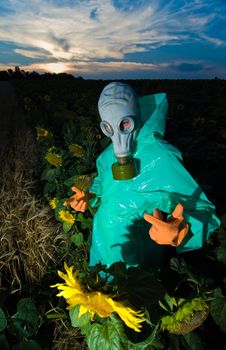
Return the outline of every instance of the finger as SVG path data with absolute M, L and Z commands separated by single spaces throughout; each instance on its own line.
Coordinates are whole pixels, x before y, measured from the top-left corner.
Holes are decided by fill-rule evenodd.
M 75 195 L 74 195 L 77 200 L 79 200 L 85 197 L 85 192 L 81 190 L 74 186 L 73 185 L 72 189 L 75 193 Z
M 170 245 L 175 247 L 176 246 L 177 246 L 176 242 L 164 239 L 163 238 L 158 235 L 160 234 L 155 235 L 151 234 L 151 237 L 155 243 L 159 244 L 160 245 Z
M 165 226 L 166 225 L 162 220 L 158 219 L 155 217 L 149 214 L 144 214 L 144 219 L 151 224 L 154 225 L 161 227 Z
M 75 186 L 72 186 L 71 189 L 72 191 L 79 194 L 81 191 L 80 189 Z
M 156 229 L 155 229 L 153 225 L 149 231 L 150 238 L 155 241 L 156 241 L 157 237 L 158 237 L 158 233 Z
M 73 200 L 72 198 L 71 198 L 67 200 L 62 204 L 65 206 L 71 203 Z
M 76 195 L 71 196 L 70 198 L 65 201 L 63 205 L 65 206 L 66 205 L 71 204 L 71 202 L 72 202 L 76 199 Z
M 177 242 L 177 246 L 181 243 L 187 234 L 188 232 L 189 226 L 188 224 L 179 232 Z
M 179 203 L 178 205 L 177 203 L 177 205 L 173 211 L 172 214 L 173 217 L 176 218 L 183 216 L 183 213 L 184 209 L 183 205 Z
M 81 212 L 85 212 L 87 204 L 88 203 L 84 202 L 81 208 Z
M 176 241 L 170 238 L 172 237 L 168 237 L 160 236 L 159 233 L 156 237 L 155 242 L 159 244 L 160 245 L 170 245 L 174 247 L 177 246 L 177 242 L 174 242 Z
M 166 245 L 170 245 L 174 247 L 177 247 L 178 244 L 176 242 L 172 241 L 168 243 L 166 243 Z
M 77 211 L 83 211 L 81 210 L 84 203 L 84 201 L 80 200 L 77 205 L 76 208 Z
M 154 209 L 153 214 L 154 217 L 160 220 L 163 220 L 163 216 L 161 211 L 158 209 Z
M 158 231 L 153 225 L 149 231 L 149 234 L 152 240 L 156 243 L 160 245 L 170 245 L 174 247 L 178 246 L 177 245 L 177 242 L 178 236 L 177 234 L 175 239 L 173 239 L 168 235 L 164 235 L 162 231 Z
M 72 207 L 75 211 L 78 204 L 78 202 L 75 198 L 70 204 L 71 208 Z

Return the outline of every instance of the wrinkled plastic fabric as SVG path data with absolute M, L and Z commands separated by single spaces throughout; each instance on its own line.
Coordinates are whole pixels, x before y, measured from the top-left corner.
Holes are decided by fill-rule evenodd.
M 105 265 L 110 266 L 113 262 L 123 261 L 129 266 L 136 266 L 140 264 L 148 264 L 157 265 L 161 263 L 164 252 L 164 247 L 152 241 L 149 235 L 150 224 L 145 221 L 143 217 L 145 212 L 152 214 L 154 209 L 158 208 L 170 215 L 179 202 L 184 206 L 184 216 L 189 225 L 189 232 L 177 249 L 178 253 L 201 248 L 214 230 L 219 226 L 220 222 L 215 213 L 215 207 L 207 198 L 199 186 L 183 166 L 181 154 L 177 149 L 165 141 L 161 139 L 164 135 L 168 105 L 165 93 L 145 96 L 139 99 L 140 103 L 143 125 L 136 140 L 136 147 L 134 155 L 138 166 L 139 174 L 134 178 L 127 180 L 113 180 L 111 166 L 116 160 L 113 151 L 112 144 L 106 148 L 96 161 L 98 174 L 89 190 L 97 195 L 91 205 L 99 207 L 94 217 L 92 240 L 90 255 L 90 267 L 100 262 Z

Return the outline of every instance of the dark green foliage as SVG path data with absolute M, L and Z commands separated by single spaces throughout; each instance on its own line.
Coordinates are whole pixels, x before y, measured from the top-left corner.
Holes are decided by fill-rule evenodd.
M 211 302 L 210 310 L 211 314 L 211 315 L 216 323 L 225 334 L 226 332 L 226 296 L 222 295 L 220 289 L 216 289 L 214 293 L 214 296 L 212 301 Z
M 92 214 L 89 210 L 83 214 L 74 214 L 76 221 L 73 226 L 65 222 L 63 228 L 68 238 L 68 252 L 59 248 L 58 260 L 54 269 L 50 267 L 44 280 L 44 288 L 40 283 L 30 288 L 23 284 L 21 292 L 22 300 L 18 292 L 14 294 L 14 305 L 11 305 L 11 298 L 5 291 L 1 292 L 0 327 L 0 349 L 18 350 L 41 349 L 37 339 L 42 338 L 42 330 L 40 322 L 50 331 L 49 337 L 52 337 L 51 320 L 45 313 L 48 308 L 65 309 L 65 303 L 56 301 L 54 292 L 49 287 L 54 277 L 54 284 L 60 280 L 55 276 L 57 268 L 62 271 L 64 259 L 81 270 L 81 279 L 89 290 L 97 290 L 111 293 L 116 299 L 125 298 L 138 308 L 144 307 L 147 320 L 140 335 L 134 335 L 114 313 L 107 319 L 95 318 L 94 323 L 90 323 L 89 315 L 85 314 L 78 320 L 78 307 L 70 311 L 73 327 L 78 327 L 86 338 L 90 350 L 152 350 L 156 349 L 177 350 L 192 350 L 211 349 L 215 347 L 215 333 L 217 328 L 218 335 L 217 344 L 222 349 L 226 342 L 224 336 L 226 321 L 226 219 L 226 189 L 225 185 L 226 167 L 226 82 L 222 80 L 194 81 L 174 80 L 138 80 L 126 81 L 134 87 L 138 95 L 162 92 L 166 92 L 169 100 L 169 111 L 165 139 L 180 149 L 183 155 L 185 166 L 202 187 L 207 196 L 216 206 L 218 216 L 223 219 L 221 227 L 211 238 L 203 248 L 196 252 L 189 252 L 178 257 L 174 251 L 170 251 L 160 272 L 142 267 L 127 269 L 123 263 L 114 264 L 108 269 L 102 266 L 97 266 L 95 271 L 87 273 L 88 252 L 92 225 Z M 55 196 L 60 199 L 55 212 L 56 220 L 60 221 L 58 212 L 64 208 L 63 201 L 74 193 L 69 189 L 81 175 L 95 176 L 95 160 L 102 150 L 110 143 L 100 132 L 97 105 L 99 94 L 108 81 L 92 81 L 72 78 L 66 75 L 44 76 L 28 76 L 24 79 L 12 79 L 17 89 L 21 104 L 26 116 L 27 124 L 33 128 L 39 126 L 50 129 L 55 137 L 44 144 L 39 142 L 39 170 L 41 179 L 40 188 L 48 200 Z M 191 298 L 206 292 L 210 297 L 210 315 L 205 323 L 197 330 L 180 336 L 159 331 L 159 320 L 164 316 L 175 310 L 175 305 L 169 305 L 164 298 L 165 293 L 176 300 Z M 55 167 L 49 164 L 43 159 L 47 148 L 55 145 L 60 151 L 65 163 L 63 167 Z M 73 156 L 67 148 L 73 143 L 80 145 L 84 149 L 86 157 L 81 158 Z M 98 276 L 101 270 L 105 275 L 104 281 Z M 205 343 L 205 337 L 210 341 Z
M 17 305 L 17 310 L 16 314 L 12 317 L 13 327 L 15 333 L 22 337 L 31 337 L 35 335 L 37 333 L 39 325 L 39 314 L 37 309 L 33 302 L 29 299 L 28 298 L 24 298 L 19 301 Z
M 7 320 L 4 312 L 1 308 L 0 311 L 0 332 L 4 331 L 4 329 L 5 329 L 7 325 Z
M 17 305 L 17 309 L 16 313 L 12 316 L 7 317 L 8 319 L 8 323 L 4 312 L 1 308 L 0 311 L 0 349 L 5 350 L 11 349 L 14 350 L 42 350 L 41 346 L 38 343 L 35 339 L 37 335 L 40 324 L 39 313 L 35 305 L 30 298 L 23 298 L 18 301 Z M 12 338 L 14 344 L 12 347 L 10 346 Z

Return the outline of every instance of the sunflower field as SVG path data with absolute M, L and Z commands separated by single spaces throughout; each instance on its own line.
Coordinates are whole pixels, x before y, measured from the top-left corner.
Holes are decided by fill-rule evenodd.
M 101 91 L 110 81 L 86 80 L 65 75 L 34 75 L 11 77 L 10 83 L 15 92 L 17 109 L 23 118 L 16 121 L 7 146 L 1 154 L 0 251 L 0 349 L 13 350 L 84 350 L 180 350 L 225 349 L 226 339 L 226 105 L 226 82 L 217 78 L 213 80 L 141 80 L 127 81 L 135 90 L 139 96 L 166 91 L 169 102 L 169 109 L 165 140 L 179 148 L 183 155 L 184 165 L 202 188 L 210 201 L 215 205 L 217 214 L 222 224 L 201 249 L 178 255 L 173 248 L 166 248 L 163 267 L 157 268 L 139 266 L 127 268 L 121 261 L 108 267 L 98 264 L 92 270 L 88 266 L 94 210 L 90 205 L 84 213 L 73 210 L 65 201 L 73 195 L 72 185 L 86 192 L 96 174 L 96 159 L 110 142 L 100 131 L 97 103 Z

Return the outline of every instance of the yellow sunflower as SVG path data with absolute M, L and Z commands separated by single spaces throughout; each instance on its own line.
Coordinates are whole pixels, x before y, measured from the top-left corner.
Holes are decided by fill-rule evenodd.
M 74 224 L 75 220 L 75 219 L 71 213 L 70 215 L 70 212 L 65 210 L 61 210 L 60 212 L 59 210 L 59 216 L 61 220 L 70 224 Z
M 79 145 L 77 144 L 71 144 L 69 147 L 69 149 L 73 155 L 80 158 L 84 157 L 85 153 L 84 149 Z
M 46 157 L 45 155 L 45 159 L 49 162 L 48 163 L 57 167 L 62 166 L 63 163 L 61 155 L 59 155 L 55 153 L 47 152 Z
M 50 96 L 46 94 L 45 96 L 44 94 L 44 99 L 46 102 L 50 102 L 51 101 L 51 97 Z
M 136 311 L 129 307 L 125 301 L 121 302 L 117 302 L 113 300 L 110 296 L 98 291 L 86 292 L 81 285 L 77 277 L 77 272 L 73 273 L 73 266 L 69 267 L 64 263 L 66 274 L 60 271 L 58 271 L 59 276 L 66 282 L 62 283 L 58 283 L 50 287 L 54 288 L 57 287 L 60 292 L 56 295 L 60 297 L 63 296 L 66 300 L 69 305 L 66 309 L 73 309 L 76 305 L 80 305 L 79 314 L 78 316 L 79 318 L 84 314 L 88 312 L 90 315 L 92 321 L 95 313 L 102 317 L 106 317 L 110 316 L 115 311 L 119 316 L 125 323 L 129 327 L 137 332 L 141 332 L 140 328 L 142 327 L 141 323 L 144 322 L 144 314 L 140 311 Z
M 198 117 L 194 119 L 192 125 L 194 127 L 196 127 L 198 124 L 199 126 L 204 124 L 205 122 L 205 118 L 201 117 Z
M 48 153 L 52 153 L 56 151 L 57 151 L 57 147 L 56 146 L 52 146 L 48 149 Z
M 50 207 L 53 209 L 55 209 L 57 207 L 57 203 L 58 201 L 56 197 L 52 198 L 54 199 L 49 200 Z
M 53 134 L 49 131 L 43 128 L 37 127 L 36 126 L 37 139 L 44 137 L 51 137 L 52 135 Z
M 209 312 L 209 308 L 206 300 L 201 297 L 198 297 L 186 302 L 175 312 L 173 314 L 164 316 L 161 320 L 160 327 L 163 330 L 167 330 L 172 333 L 179 334 L 186 333 L 194 329 L 202 324 L 205 320 Z
M 30 111 L 31 110 L 30 106 L 26 104 L 25 106 L 24 104 L 24 108 L 26 111 Z
M 27 104 L 31 103 L 31 98 L 29 97 L 24 97 L 23 100 L 25 104 Z

